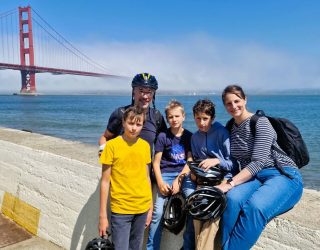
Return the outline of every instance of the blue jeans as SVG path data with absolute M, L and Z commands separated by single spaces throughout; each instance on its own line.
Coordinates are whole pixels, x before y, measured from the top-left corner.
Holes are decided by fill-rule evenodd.
M 162 230 L 162 225 L 161 220 L 163 212 L 163 208 L 165 201 L 168 197 L 161 194 L 157 188 L 157 194 L 152 217 L 152 223 L 151 221 L 149 232 L 147 244 L 147 250 L 159 250 L 160 246 Z M 186 250 L 190 249 L 195 250 L 195 237 L 194 233 L 193 220 L 187 215 L 186 228 L 183 236 L 184 240 L 183 248 Z M 188 174 L 183 180 L 181 187 L 181 191 L 185 198 L 189 196 L 196 188 L 196 184 L 192 182 Z M 178 171 L 173 173 L 163 173 L 162 176 L 163 181 L 171 185 L 174 179 L 179 175 Z
M 301 198 L 303 190 L 302 178 L 297 168 L 284 167 L 285 171 L 294 177 L 291 179 L 283 175 L 275 168 L 269 168 L 263 169 L 253 178 L 249 181 L 233 188 L 227 194 L 227 207 L 222 217 L 222 245 L 224 250 L 228 250 L 239 249 L 243 250 L 250 249 L 257 241 L 267 223 L 275 217 L 291 209 Z
M 135 250 L 142 249 L 144 234 L 146 220 L 147 216 L 147 212 L 140 214 L 121 214 L 111 213 L 111 228 L 112 240 L 116 250 Z

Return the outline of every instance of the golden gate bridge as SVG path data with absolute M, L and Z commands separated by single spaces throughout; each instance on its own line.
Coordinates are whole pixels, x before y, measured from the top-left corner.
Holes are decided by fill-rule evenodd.
M 49 24 L 33 9 L 29 6 L 27 6 L 5 12 L 0 14 L 0 69 L 20 70 L 21 74 L 21 88 L 20 93 L 32 95 L 37 93 L 36 86 L 36 73 L 66 74 L 99 77 L 121 77 L 119 76 L 105 73 L 107 70 L 104 66 L 94 61 L 79 50 L 60 34 Z

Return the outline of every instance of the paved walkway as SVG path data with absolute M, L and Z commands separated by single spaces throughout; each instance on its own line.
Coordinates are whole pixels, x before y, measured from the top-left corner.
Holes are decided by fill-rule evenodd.
M 38 237 L 33 236 L 25 230 L 21 228 L 11 220 L 4 216 L 0 212 L 0 250 L 12 250 L 16 249 L 33 250 L 60 250 L 63 249 L 50 242 L 44 240 Z

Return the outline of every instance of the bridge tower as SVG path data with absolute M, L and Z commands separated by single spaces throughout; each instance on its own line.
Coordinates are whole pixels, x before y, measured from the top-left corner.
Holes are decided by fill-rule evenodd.
M 29 66 L 34 67 L 34 53 L 33 40 L 32 27 L 31 10 L 31 6 L 25 7 L 19 7 L 19 26 L 20 48 L 20 60 L 22 66 Z M 23 94 L 29 94 L 36 93 L 35 76 L 35 71 L 31 70 L 30 67 L 21 71 L 21 77 L 22 83 L 20 93 Z

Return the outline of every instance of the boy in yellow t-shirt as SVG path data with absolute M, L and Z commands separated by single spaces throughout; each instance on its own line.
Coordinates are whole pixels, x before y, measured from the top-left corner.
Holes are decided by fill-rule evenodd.
M 122 124 L 124 129 L 124 133 L 108 142 L 100 157 L 100 163 L 102 163 L 102 174 L 100 190 L 100 203 L 99 236 L 106 235 L 106 231 L 109 227 L 109 223 L 107 213 L 107 205 L 109 190 L 110 188 L 111 222 L 111 230 L 113 243 L 116 249 L 141 249 L 142 247 L 145 226 L 149 225 L 152 213 L 152 201 L 151 184 L 148 169 L 148 165 L 151 161 L 150 145 L 138 136 L 143 126 L 145 119 L 145 115 L 143 111 L 136 107 L 130 107 L 124 112 Z

